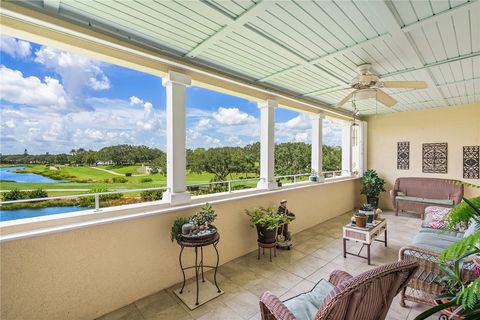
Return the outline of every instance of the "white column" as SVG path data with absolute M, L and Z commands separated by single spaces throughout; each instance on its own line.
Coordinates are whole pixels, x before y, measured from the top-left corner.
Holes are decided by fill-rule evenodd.
M 277 188 L 277 184 L 274 178 L 274 153 L 275 141 L 274 137 L 275 123 L 275 108 L 278 107 L 278 103 L 273 100 L 266 100 L 266 101 L 258 104 L 260 111 L 260 180 L 257 185 L 257 188 L 266 189 L 273 189 Z
M 166 88 L 166 105 L 167 129 L 166 133 L 167 143 L 167 185 L 168 189 L 163 195 L 163 199 L 167 201 L 172 205 L 177 205 L 189 203 L 191 198 L 190 193 L 186 191 L 186 87 L 191 84 L 191 77 L 174 71 L 169 71 L 167 77 L 162 79 L 162 83 Z
M 352 149 L 351 144 L 352 146 L 351 131 L 351 122 L 346 122 L 342 127 L 342 176 L 350 176 L 352 171 Z
M 312 171 L 315 171 L 317 176 L 318 182 L 324 182 L 323 169 L 323 148 L 322 150 L 323 142 L 323 119 L 326 117 L 322 114 L 311 116 L 312 120 L 312 134 L 311 157 L 311 167 Z

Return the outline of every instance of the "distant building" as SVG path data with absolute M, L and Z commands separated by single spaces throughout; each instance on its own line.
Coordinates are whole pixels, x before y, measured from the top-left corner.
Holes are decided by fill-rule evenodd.
M 142 166 L 141 167 L 136 169 L 137 172 L 150 175 L 153 174 L 158 173 L 158 169 L 150 167 L 151 166 L 146 166 L 142 164 Z

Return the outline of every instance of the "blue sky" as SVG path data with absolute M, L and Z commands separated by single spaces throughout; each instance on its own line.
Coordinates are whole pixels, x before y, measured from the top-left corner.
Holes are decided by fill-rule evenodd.
M 105 146 L 122 143 L 138 145 L 142 144 L 165 149 L 165 90 L 159 77 L 91 59 L 71 53 L 6 36 L 1 36 L 0 70 L 1 136 L 1 150 L 2 154 L 21 153 L 26 147 L 31 154 L 48 152 L 53 153 L 67 152 L 74 148 L 99 149 Z M 255 102 L 193 86 L 187 89 L 187 148 L 226 146 L 242 146 L 259 140 L 259 111 Z M 276 111 L 276 142 L 297 141 L 311 143 L 310 119 L 307 115 L 278 107 Z M 339 128 L 326 122 L 324 130 L 324 143 L 338 146 L 341 137 Z

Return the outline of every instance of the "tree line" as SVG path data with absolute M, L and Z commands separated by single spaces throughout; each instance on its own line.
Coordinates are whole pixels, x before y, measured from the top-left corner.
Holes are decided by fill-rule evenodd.
M 30 155 L 26 149 L 23 154 L 9 155 L 0 155 L 0 164 L 31 164 L 89 166 L 93 166 L 101 164 L 109 164 L 118 166 L 127 165 L 143 164 L 155 167 L 162 173 L 166 173 L 166 153 L 159 149 L 145 146 L 123 145 L 105 147 L 97 151 L 82 149 L 72 149 L 70 153 Z M 260 143 L 256 142 L 242 147 L 235 147 L 199 148 L 186 150 L 187 170 L 196 173 L 208 172 L 214 175 L 213 181 L 221 181 L 228 180 L 233 175 L 258 176 L 259 172 L 260 152 Z M 286 175 L 310 172 L 311 150 L 311 144 L 296 142 L 275 144 L 275 175 Z M 335 171 L 341 169 L 341 147 L 323 145 L 323 171 Z

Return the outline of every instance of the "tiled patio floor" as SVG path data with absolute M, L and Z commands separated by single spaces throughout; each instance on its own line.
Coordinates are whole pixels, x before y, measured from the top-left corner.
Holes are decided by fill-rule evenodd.
M 379 242 L 372 245 L 372 265 L 368 266 L 366 260 L 351 256 L 344 259 L 342 252 L 342 227 L 352 214 L 345 214 L 293 235 L 294 246 L 291 251 L 278 250 L 276 258 L 270 263 L 267 256 L 257 261 L 256 251 L 229 262 L 219 267 L 218 276 L 219 285 L 225 294 L 191 311 L 171 292 L 179 287 L 178 285 L 139 300 L 100 318 L 104 320 L 131 319 L 163 319 L 167 320 L 198 319 L 213 320 L 260 319 L 258 300 L 262 292 L 268 290 L 273 292 L 283 300 L 309 290 L 322 278 L 327 278 L 333 269 L 340 269 L 355 275 L 374 267 L 397 260 L 400 247 L 410 242 L 419 228 L 421 222 L 419 218 L 402 216 L 395 217 L 391 211 L 383 214 L 388 220 L 388 248 Z M 409 303 L 407 308 L 400 308 L 397 295 L 391 307 L 386 319 L 413 319 L 425 308 L 420 305 Z M 352 249 L 359 248 L 359 244 L 351 244 Z M 213 274 L 209 273 L 207 277 L 211 280 Z

